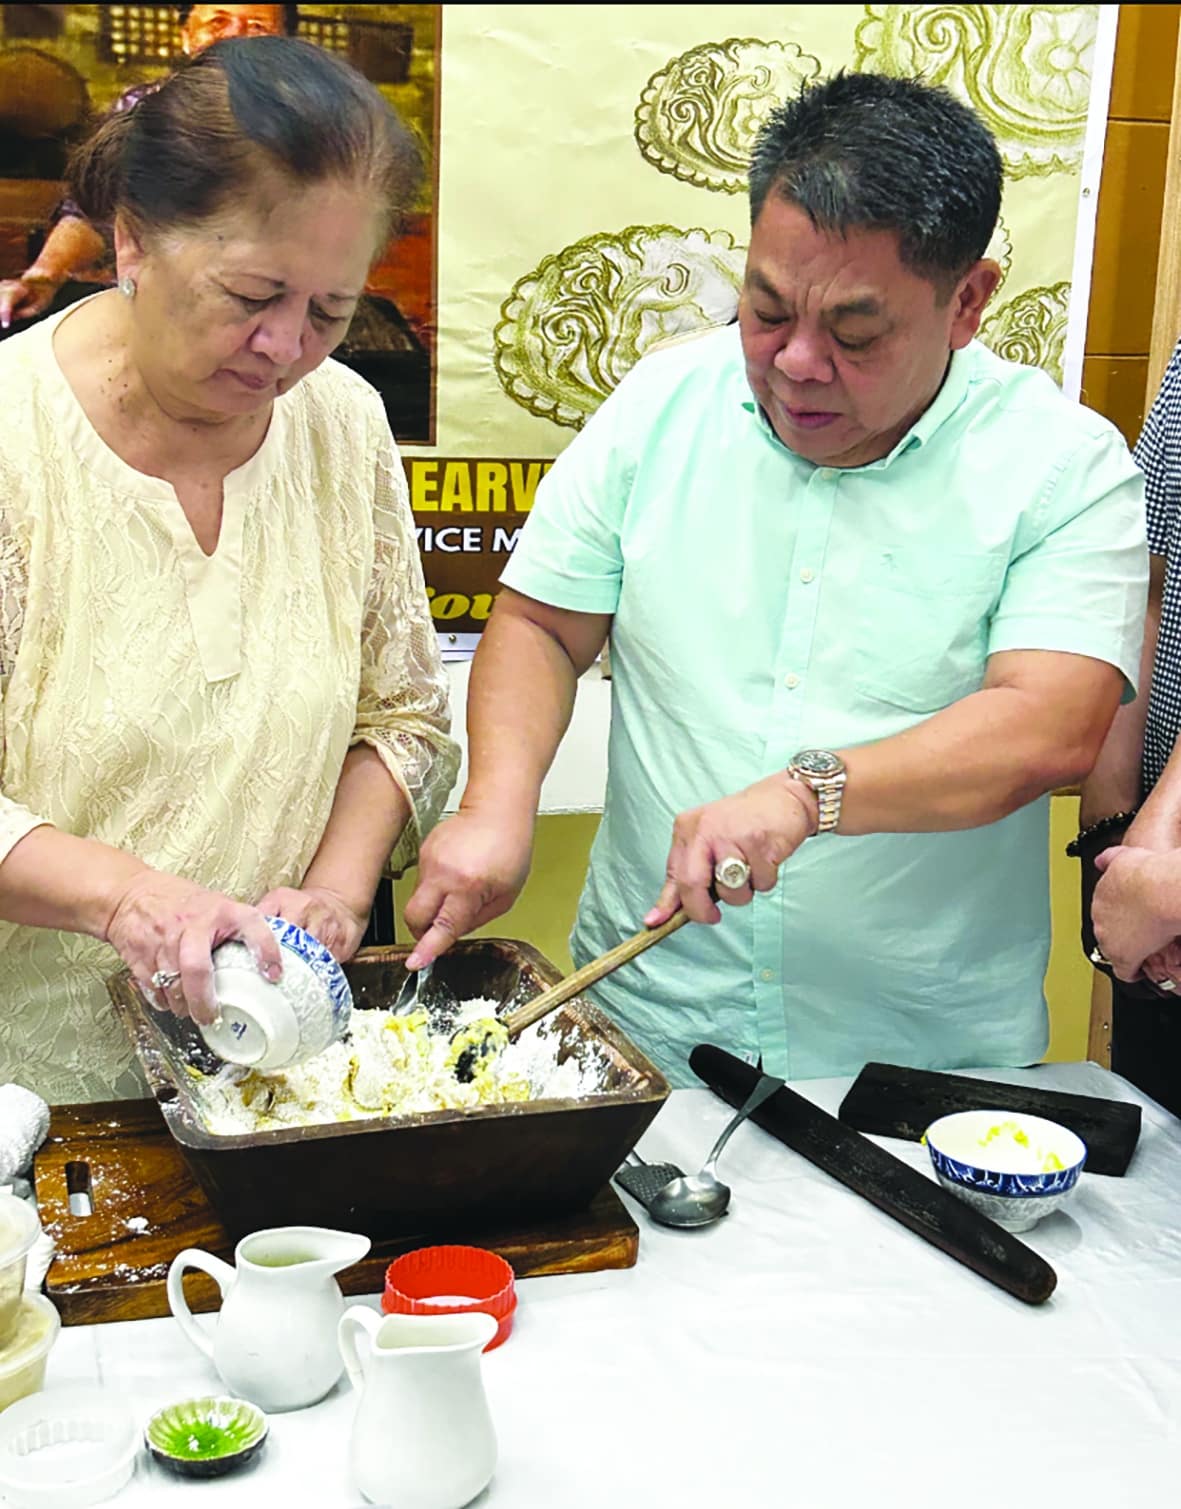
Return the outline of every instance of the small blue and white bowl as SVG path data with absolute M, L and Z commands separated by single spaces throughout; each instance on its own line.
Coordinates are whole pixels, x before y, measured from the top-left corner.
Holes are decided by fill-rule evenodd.
M 215 1022 L 200 1028 L 207 1044 L 225 1061 L 269 1073 L 309 1059 L 345 1035 L 351 1019 L 352 995 L 343 971 L 326 947 L 304 929 L 282 918 L 265 918 L 279 942 L 284 967 L 278 982 L 264 979 L 247 944 L 234 940 L 221 944 L 213 951 L 213 991 L 221 1012 Z
M 923 1135 L 937 1179 L 945 1187 L 1010 1232 L 1026 1232 L 1045 1216 L 1060 1208 L 1075 1186 L 1086 1162 L 1087 1146 L 1073 1131 L 1044 1118 L 1007 1111 L 983 1109 L 953 1113 L 934 1121 Z

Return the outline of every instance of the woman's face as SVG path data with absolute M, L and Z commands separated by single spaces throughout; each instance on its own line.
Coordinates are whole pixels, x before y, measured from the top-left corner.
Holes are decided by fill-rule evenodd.
M 379 221 L 371 197 L 354 184 L 328 182 L 296 190 L 278 185 L 252 205 L 230 207 L 196 228 L 151 234 L 141 243 L 121 221 L 116 227 L 117 271 L 134 279 L 137 289 L 130 305 L 132 357 L 151 394 L 173 418 L 214 422 L 259 412 L 317 367 L 343 339 L 378 247 Z

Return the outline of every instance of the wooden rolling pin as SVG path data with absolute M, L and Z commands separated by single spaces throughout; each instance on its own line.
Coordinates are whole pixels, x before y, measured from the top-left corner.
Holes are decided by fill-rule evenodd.
M 477 1065 L 500 1051 L 523 1031 L 621 966 L 669 936 L 690 920 L 684 910 L 678 910 L 665 922 L 653 928 L 647 928 L 625 940 L 498 1020 L 494 1027 L 485 1018 L 459 1030 L 452 1038 L 455 1074 L 460 1080 L 469 1081 L 473 1076 Z
M 929 1243 L 1025 1303 L 1034 1305 L 1046 1302 L 1056 1286 L 1056 1274 L 1047 1262 L 1020 1240 L 931 1179 L 783 1085 L 749 1117 L 757 1125 Z M 741 1105 L 762 1073 L 715 1045 L 701 1044 L 689 1055 L 689 1067 L 721 1098 L 733 1106 Z

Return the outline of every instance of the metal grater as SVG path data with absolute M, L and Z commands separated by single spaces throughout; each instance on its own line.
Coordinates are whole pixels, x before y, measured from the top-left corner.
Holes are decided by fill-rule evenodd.
M 678 1166 L 670 1163 L 653 1163 L 636 1162 L 624 1164 L 614 1175 L 615 1181 L 628 1193 L 647 1207 L 656 1193 L 674 1179 L 684 1177 L 683 1172 Z

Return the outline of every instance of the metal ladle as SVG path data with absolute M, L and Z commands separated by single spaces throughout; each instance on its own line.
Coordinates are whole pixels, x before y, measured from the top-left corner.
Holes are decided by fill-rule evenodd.
M 726 1213 L 731 1199 L 731 1188 L 716 1177 L 716 1163 L 731 1135 L 744 1120 L 785 1083 L 782 1079 L 764 1074 L 756 1084 L 751 1094 L 727 1125 L 716 1142 L 699 1174 L 674 1179 L 658 1191 L 649 1202 L 648 1211 L 653 1219 L 664 1225 L 686 1228 L 703 1226 L 714 1222 Z

